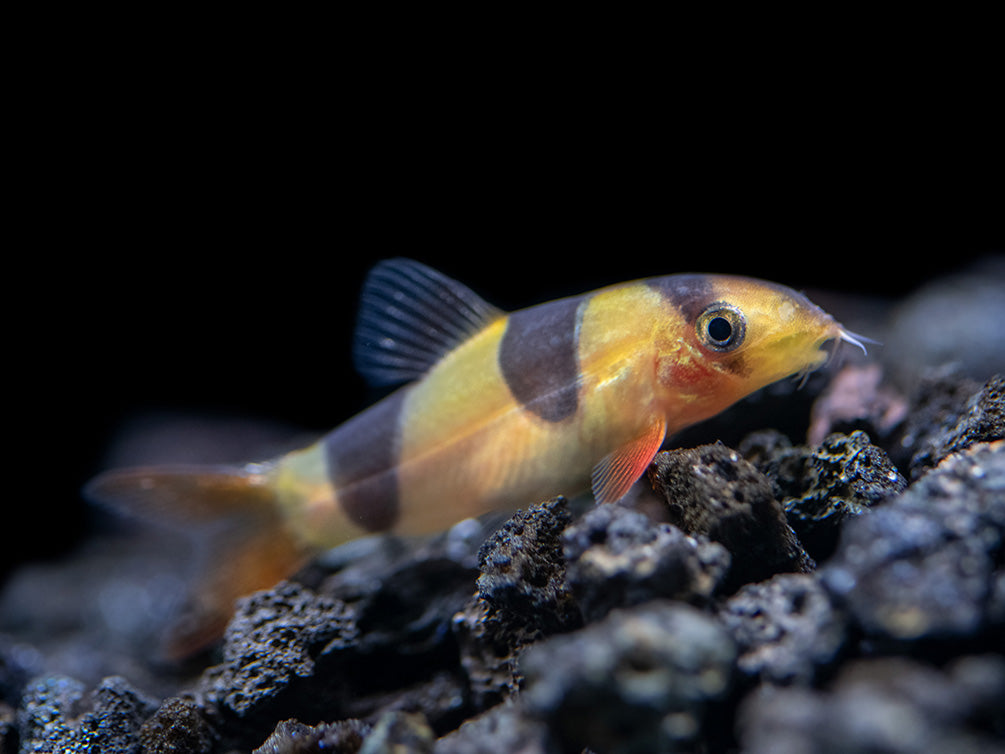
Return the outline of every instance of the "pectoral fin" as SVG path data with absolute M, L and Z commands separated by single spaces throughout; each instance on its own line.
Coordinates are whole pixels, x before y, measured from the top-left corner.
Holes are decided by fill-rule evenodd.
M 634 482 L 638 480 L 649 465 L 661 446 L 666 434 L 666 420 L 657 416 L 649 425 L 642 434 L 604 457 L 594 468 L 591 477 L 593 494 L 598 502 L 603 503 L 616 501 L 625 495 Z

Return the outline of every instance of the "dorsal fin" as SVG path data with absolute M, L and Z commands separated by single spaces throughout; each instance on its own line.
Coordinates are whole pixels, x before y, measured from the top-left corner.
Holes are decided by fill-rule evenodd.
M 418 379 L 445 354 L 504 313 L 485 301 L 467 287 L 418 262 L 402 257 L 379 262 L 369 273 L 363 286 L 353 348 L 354 363 L 358 371 L 373 385 L 385 386 Z

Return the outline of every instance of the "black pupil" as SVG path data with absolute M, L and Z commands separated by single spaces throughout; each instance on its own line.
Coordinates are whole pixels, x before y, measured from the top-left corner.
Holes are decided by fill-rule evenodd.
M 715 317 L 709 321 L 707 329 L 710 337 L 717 342 L 723 342 L 728 341 L 732 333 L 732 327 L 729 321 L 723 317 Z

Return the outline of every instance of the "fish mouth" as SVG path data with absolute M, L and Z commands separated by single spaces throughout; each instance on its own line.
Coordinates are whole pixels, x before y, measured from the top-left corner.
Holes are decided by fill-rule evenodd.
M 823 312 L 814 324 L 804 330 L 776 335 L 766 342 L 763 353 L 766 368 L 763 375 L 765 385 L 789 376 L 797 381 L 800 387 L 805 385 L 810 374 L 833 362 L 844 343 L 857 347 L 867 354 L 866 344 L 878 342 L 851 331 Z
M 868 356 L 867 344 L 880 345 L 879 341 L 874 340 L 866 336 L 852 332 L 835 322 L 829 329 L 826 335 L 819 343 L 819 351 L 821 358 L 814 368 L 830 363 L 834 359 L 841 348 L 842 343 L 847 343 L 862 350 L 863 354 Z M 828 343 L 832 344 L 828 351 L 827 347 Z
M 827 328 L 826 332 L 816 343 L 816 351 L 813 358 L 800 370 L 794 374 L 794 378 L 799 381 L 801 387 L 805 384 L 810 374 L 820 368 L 830 364 L 835 358 L 841 348 L 842 343 L 847 343 L 861 349 L 864 355 L 868 355 L 866 344 L 879 344 L 875 340 L 848 330 L 841 325 L 832 321 Z

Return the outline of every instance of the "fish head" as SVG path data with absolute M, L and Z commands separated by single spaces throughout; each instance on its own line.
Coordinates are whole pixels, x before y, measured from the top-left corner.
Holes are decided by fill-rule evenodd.
M 836 340 L 862 344 L 830 315 L 799 292 L 781 285 L 749 278 L 719 275 L 695 275 L 667 278 L 668 295 L 678 311 L 675 324 L 667 329 L 665 346 L 658 350 L 664 356 L 658 368 L 667 399 L 680 416 L 678 424 L 689 424 L 712 415 L 745 396 L 767 385 L 792 375 L 806 374 L 824 364 L 831 354 L 826 344 Z

